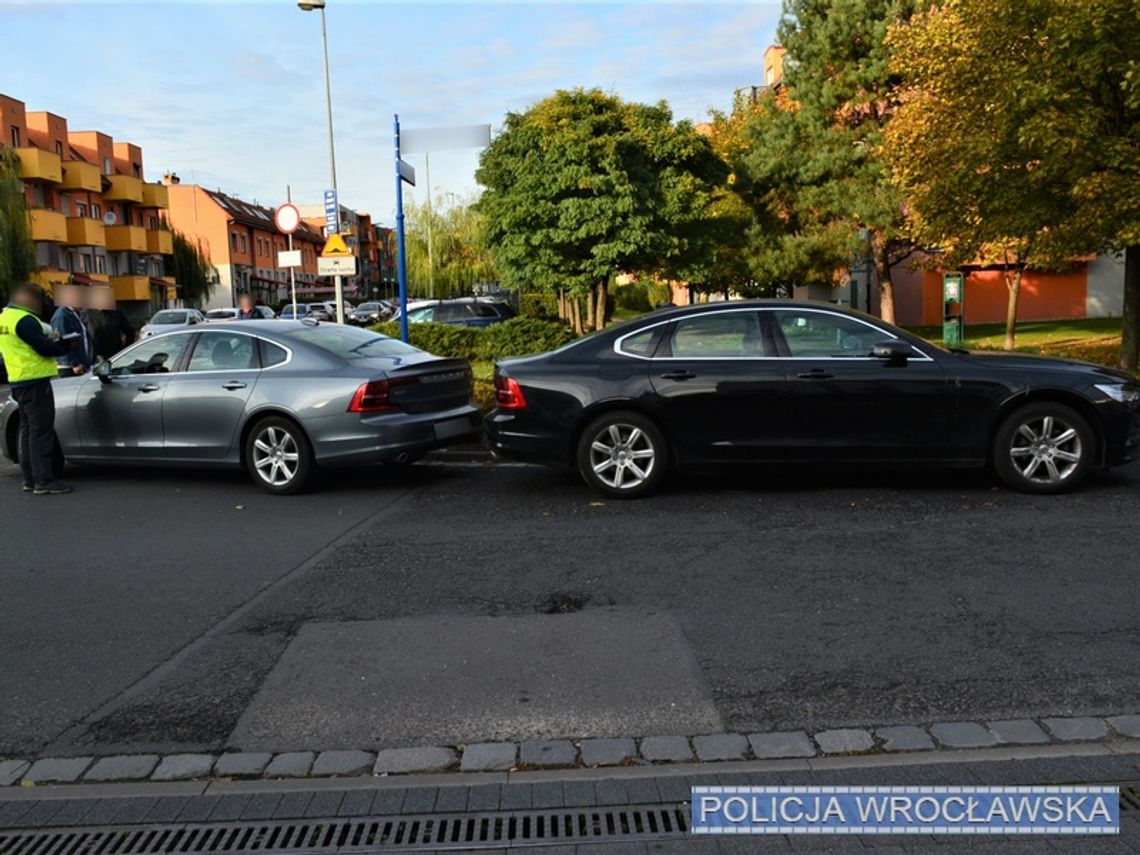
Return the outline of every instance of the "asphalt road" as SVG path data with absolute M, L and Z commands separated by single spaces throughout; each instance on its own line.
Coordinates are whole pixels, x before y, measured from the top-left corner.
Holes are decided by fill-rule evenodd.
M 231 747 L 285 702 L 306 719 L 305 738 L 365 747 L 485 737 L 598 735 L 598 698 L 612 697 L 631 722 L 645 719 L 622 686 L 635 678 L 655 687 L 675 679 L 679 697 L 711 702 L 722 727 L 737 730 L 885 724 L 955 719 L 1135 712 L 1140 705 L 1140 563 L 1140 466 L 1098 475 L 1077 495 L 1042 499 L 1005 492 L 979 473 L 772 471 L 676 482 L 661 496 L 637 502 L 601 501 L 570 475 L 537 468 L 417 466 L 407 472 L 376 470 L 327 479 L 320 491 L 296 499 L 264 496 L 240 474 L 75 469 L 73 496 L 49 498 L 21 495 L 16 470 L 3 465 L 0 478 L 0 754 Z M 610 631 L 553 623 L 594 609 L 666 619 L 659 646 L 580 636 L 586 661 L 566 662 L 575 633 Z M 421 643 L 425 634 L 446 633 L 460 616 L 500 619 L 505 649 L 494 649 L 495 623 L 480 622 L 469 646 Z M 432 716 L 432 731 L 417 732 L 406 699 L 429 693 L 455 714 Z M 559 644 L 535 643 L 533 620 L 547 620 Z M 575 707 L 574 679 L 589 687 L 591 704 Z M 284 726 L 278 749 L 339 745 L 291 745 Z

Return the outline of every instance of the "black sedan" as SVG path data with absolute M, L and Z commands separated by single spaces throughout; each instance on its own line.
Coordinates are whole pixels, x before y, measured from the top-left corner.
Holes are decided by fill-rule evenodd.
M 667 309 L 584 338 L 545 355 L 501 360 L 496 367 L 497 408 L 487 417 L 489 439 L 497 455 L 529 461 L 576 467 L 588 483 L 609 496 L 636 497 L 654 491 L 670 471 L 771 462 L 827 462 L 991 467 L 1007 486 L 1030 493 L 1057 493 L 1076 487 L 1094 467 L 1121 464 L 1140 456 L 1140 384 L 1124 373 L 1084 363 L 1022 355 L 943 350 L 873 317 L 822 304 L 751 300 Z

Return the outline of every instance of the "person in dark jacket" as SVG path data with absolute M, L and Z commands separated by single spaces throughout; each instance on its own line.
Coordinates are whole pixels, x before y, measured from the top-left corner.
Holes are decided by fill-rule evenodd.
M 77 285 L 58 285 L 53 291 L 57 307 L 51 319 L 51 327 L 60 337 L 71 336 L 67 353 L 58 362 L 60 376 L 82 375 L 93 362 L 93 352 L 90 334 L 80 315 L 84 302 L 84 289 Z
M 94 350 L 95 356 L 100 360 L 107 360 L 136 340 L 135 330 L 124 312 L 117 307 L 113 292 L 110 288 L 92 287 L 91 292 L 91 312 L 100 312 L 101 321 L 93 333 Z
M 262 318 L 261 314 L 256 310 L 252 299 L 249 294 L 242 294 L 239 300 L 239 308 L 236 317 L 239 320 L 257 320 Z
M 55 408 L 52 381 L 57 375 L 56 359 L 69 353 L 71 342 L 62 340 L 60 335 L 42 322 L 38 315 L 43 310 L 43 290 L 32 284 L 22 284 L 13 289 L 10 303 L 0 314 L 0 348 L 8 373 L 12 397 L 19 406 L 19 457 L 24 476 L 23 490 L 38 495 L 56 495 L 70 493 L 72 488 L 55 480 L 53 461 L 57 441 L 54 430 Z

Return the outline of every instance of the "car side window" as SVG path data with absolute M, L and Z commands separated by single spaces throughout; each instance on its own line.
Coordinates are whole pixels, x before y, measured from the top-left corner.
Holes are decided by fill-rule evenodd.
M 656 349 L 655 344 L 658 328 L 654 327 L 626 336 L 618 347 L 621 352 L 629 355 L 643 357 L 651 357 Z
M 284 363 L 288 358 L 288 353 L 285 349 L 274 343 L 262 339 L 260 342 L 262 366 L 268 368 Z
M 464 320 L 472 316 L 472 312 L 469 310 L 467 305 L 443 303 L 436 307 L 435 320 L 443 323 Z
M 671 355 L 675 358 L 723 358 L 760 357 L 765 355 L 762 336 L 757 313 L 753 311 L 735 311 L 701 315 L 683 319 L 677 322 L 670 337 Z
M 244 370 L 258 367 L 255 345 L 255 339 L 250 336 L 218 332 L 205 332 L 199 338 L 188 365 L 188 371 L 211 371 Z
M 433 322 L 435 314 L 434 307 L 425 307 L 409 313 L 409 321 L 417 323 L 420 322 Z
M 774 314 L 787 346 L 790 356 L 796 358 L 849 358 L 870 356 L 874 345 L 892 336 L 855 319 L 825 312 L 786 310 L 776 310 Z
M 185 349 L 189 339 L 189 335 L 167 335 L 147 339 L 127 352 L 112 360 L 110 373 L 116 376 L 150 374 L 163 374 L 173 372 Z
M 470 308 L 471 312 L 474 316 L 482 318 L 496 318 L 500 316 L 493 307 L 489 305 L 481 303 L 471 303 Z

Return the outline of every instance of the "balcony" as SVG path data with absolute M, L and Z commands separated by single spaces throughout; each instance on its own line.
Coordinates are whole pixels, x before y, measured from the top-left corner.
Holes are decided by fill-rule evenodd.
M 147 252 L 153 254 L 172 255 L 173 251 L 172 232 L 160 229 L 158 230 L 149 230 L 146 232 Z
M 97 166 L 80 160 L 63 161 L 62 168 L 62 190 L 101 192 L 102 188 L 102 174 Z
M 140 226 L 122 225 L 104 227 L 107 250 L 118 251 L 146 252 L 148 244 L 146 230 Z
M 102 193 L 105 201 L 115 201 L 135 203 L 142 203 L 144 195 L 144 183 L 141 179 L 124 175 L 107 175 L 106 177 L 110 183 L 110 188 Z
M 144 183 L 142 205 L 146 207 L 164 209 L 169 207 L 168 196 L 168 192 L 166 186 L 156 183 Z
M 46 270 L 41 270 L 31 274 L 29 278 L 34 284 L 38 285 L 49 293 L 53 293 L 53 288 L 57 286 L 70 283 L 71 275 L 68 271 Z
M 68 234 L 67 219 L 64 214 L 46 209 L 34 208 L 28 214 L 31 237 L 34 241 L 42 241 L 58 243 L 66 243 Z
M 110 276 L 110 282 L 116 299 L 123 301 L 150 300 L 150 278 L 145 275 L 125 275 L 123 276 Z
M 14 150 L 20 162 L 20 176 L 24 181 L 37 182 L 60 183 L 62 179 L 61 159 L 56 153 L 26 146 Z
M 104 225 L 100 220 L 84 217 L 67 217 L 67 244 L 77 246 L 106 246 L 106 239 Z

